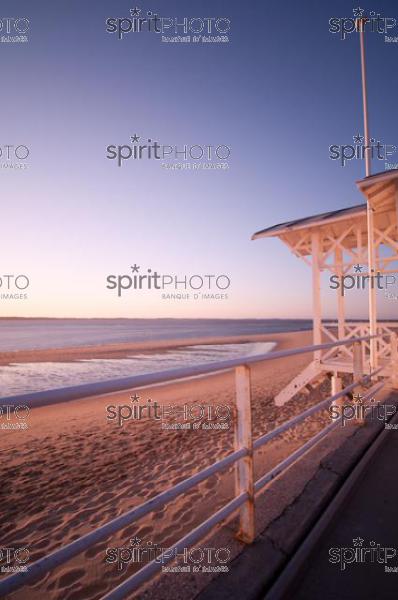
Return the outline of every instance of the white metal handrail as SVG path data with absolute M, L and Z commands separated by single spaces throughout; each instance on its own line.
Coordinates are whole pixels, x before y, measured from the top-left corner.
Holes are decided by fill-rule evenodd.
M 335 342 L 313 345 L 256 355 L 199 365 L 128 377 L 56 389 L 4 397 L 0 399 L 12 405 L 22 402 L 31 403 L 32 407 L 77 399 L 131 389 L 135 389 L 164 383 L 233 369 L 243 364 L 248 365 L 260 362 L 284 358 L 300 354 L 310 353 L 319 350 L 326 350 L 334 347 L 350 345 L 355 342 L 368 341 L 372 336 L 364 336 L 356 338 L 348 338 Z
M 174 559 L 174 554 L 193 544 L 201 538 L 210 530 L 212 526 L 222 521 L 248 500 L 248 494 L 242 493 L 190 533 L 168 549 L 167 556 L 163 554 L 146 565 L 107 594 L 100 600 L 122 600 L 129 594 L 133 592 L 159 571 L 162 566 Z M 255 493 L 261 491 L 269 482 L 280 474 L 299 458 L 307 452 L 338 425 L 339 420 L 327 426 L 258 480 L 254 486 Z M 282 425 L 262 438 L 260 438 L 252 445 L 258 448 L 286 429 Z M 326 404 L 336 400 L 344 395 L 343 389 L 342 392 L 318 404 L 317 410 L 322 409 Z M 382 382 L 372 390 L 374 396 L 386 383 Z M 345 394 L 356 386 L 352 384 L 345 389 Z M 369 375 L 362 380 L 370 380 Z M 359 380 L 355 385 L 361 384 Z M 364 396 L 365 400 L 369 394 Z M 236 505 L 233 500 L 237 500 Z
M 235 426 L 235 451 L 210 466 L 180 482 L 171 488 L 63 547 L 40 559 L 28 567 L 27 571 L 13 574 L 0 581 L 0 594 L 8 594 L 28 584 L 123 528 L 164 505 L 209 477 L 235 464 L 236 495 L 230 502 L 175 544 L 170 550 L 184 548 L 192 544 L 209 531 L 212 527 L 240 509 L 240 529 L 238 535 L 241 540 L 250 543 L 254 538 L 254 494 L 306 452 L 333 429 L 340 421 L 330 424 L 270 471 L 255 482 L 253 474 L 253 452 L 269 441 L 328 405 L 345 396 L 357 386 L 368 382 L 383 370 L 385 366 L 369 375 L 363 376 L 361 363 L 362 353 L 354 352 L 354 359 L 360 362 L 354 366 L 354 381 L 336 394 L 299 414 L 253 442 L 250 419 L 251 403 L 250 371 L 247 365 L 258 362 L 313 352 L 314 350 L 342 345 L 366 343 L 371 335 L 337 342 L 273 352 L 267 354 L 226 361 L 219 363 L 192 368 L 180 369 L 147 375 L 128 378 L 130 382 L 134 380 L 135 386 L 153 384 L 176 379 L 176 372 L 184 371 L 184 378 L 191 376 L 193 370 L 196 376 L 202 367 L 205 374 L 236 367 L 237 415 Z M 123 598 L 156 573 L 169 560 L 166 556 L 162 562 L 155 560 L 145 566 L 105 596 L 102 600 L 117 600 Z M 26 395 L 10 398 L 6 400 L 26 401 Z M 384 383 L 378 385 L 379 392 Z M 75 386 L 80 389 L 88 386 Z

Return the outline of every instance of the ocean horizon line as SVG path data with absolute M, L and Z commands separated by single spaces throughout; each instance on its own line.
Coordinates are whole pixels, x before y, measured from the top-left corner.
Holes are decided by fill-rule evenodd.
M 221 317 L 79 317 L 54 317 L 32 316 L 0 316 L 0 321 L 4 321 L 17 320 L 21 321 L 36 320 L 48 320 L 67 321 L 88 320 L 93 321 L 97 320 L 106 321 L 179 321 L 312 321 L 312 316 L 304 317 L 229 317 L 225 318 Z M 347 318 L 347 321 L 357 322 L 364 321 L 368 321 L 368 315 L 363 317 Z M 398 319 L 390 318 L 382 318 L 378 322 L 398 321 Z M 321 321 L 331 321 L 336 320 L 335 317 L 326 317 Z

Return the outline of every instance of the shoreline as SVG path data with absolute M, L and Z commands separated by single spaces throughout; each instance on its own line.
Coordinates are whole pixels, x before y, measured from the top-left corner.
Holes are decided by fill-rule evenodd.
M 72 362 L 84 359 L 115 359 L 128 357 L 131 353 L 142 352 L 153 354 L 159 351 L 199 345 L 210 345 L 264 342 L 282 342 L 288 339 L 290 340 L 292 335 L 305 333 L 303 330 L 252 335 L 197 337 L 180 339 L 110 344 L 78 346 L 60 348 L 20 350 L 0 352 L 0 366 L 8 366 L 12 364 L 18 364 L 40 362 Z

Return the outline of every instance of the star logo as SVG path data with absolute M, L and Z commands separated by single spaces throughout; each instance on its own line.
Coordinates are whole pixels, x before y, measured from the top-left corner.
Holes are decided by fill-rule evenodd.
M 138 401 L 140 397 L 140 396 L 135 393 L 133 394 L 135 395 L 130 396 L 130 400 L 133 402 L 138 402 Z
M 136 536 L 134 538 L 130 539 L 130 545 L 136 547 L 138 547 L 140 545 L 141 539 Z
M 359 7 L 355 9 L 353 9 L 354 17 L 357 18 L 361 18 L 365 10 Z
M 361 265 L 358 264 L 354 266 L 354 272 L 357 273 L 361 273 L 363 268 Z
M 136 272 L 137 272 L 138 274 L 139 270 L 140 267 L 135 264 L 133 265 L 135 266 L 131 266 L 131 269 L 133 273 Z
M 355 135 L 357 136 L 353 136 L 353 137 L 355 144 L 357 144 L 361 145 L 363 143 L 364 137 L 359 134 Z
M 364 541 L 365 540 L 360 537 L 353 539 L 353 543 L 355 547 L 361 547 Z
M 361 394 L 357 393 L 359 394 L 354 394 L 353 397 L 354 401 L 359 404 L 363 404 L 363 400 Z
M 140 137 L 141 136 L 137 136 L 137 134 L 134 134 L 134 135 L 130 137 L 132 143 L 137 143 L 139 141 Z
M 134 17 L 135 16 L 139 16 L 141 11 L 142 10 L 137 7 L 133 8 L 135 9 L 130 9 L 130 15 Z

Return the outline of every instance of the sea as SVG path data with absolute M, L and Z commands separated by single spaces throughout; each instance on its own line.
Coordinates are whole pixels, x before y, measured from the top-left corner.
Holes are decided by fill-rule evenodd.
M 271 342 L 253 342 L 213 344 L 205 343 L 215 337 L 231 337 L 308 330 L 312 328 L 311 320 L 275 319 L 0 319 L 0 352 L 24 350 L 37 350 L 124 343 L 177 341 L 195 338 L 201 342 L 193 345 L 155 351 L 133 351 L 123 358 L 82 359 L 66 362 L 47 362 L 15 363 L 0 367 L 0 398 L 32 392 L 37 392 L 129 376 L 161 371 L 180 367 L 261 354 L 270 351 L 275 345 Z

